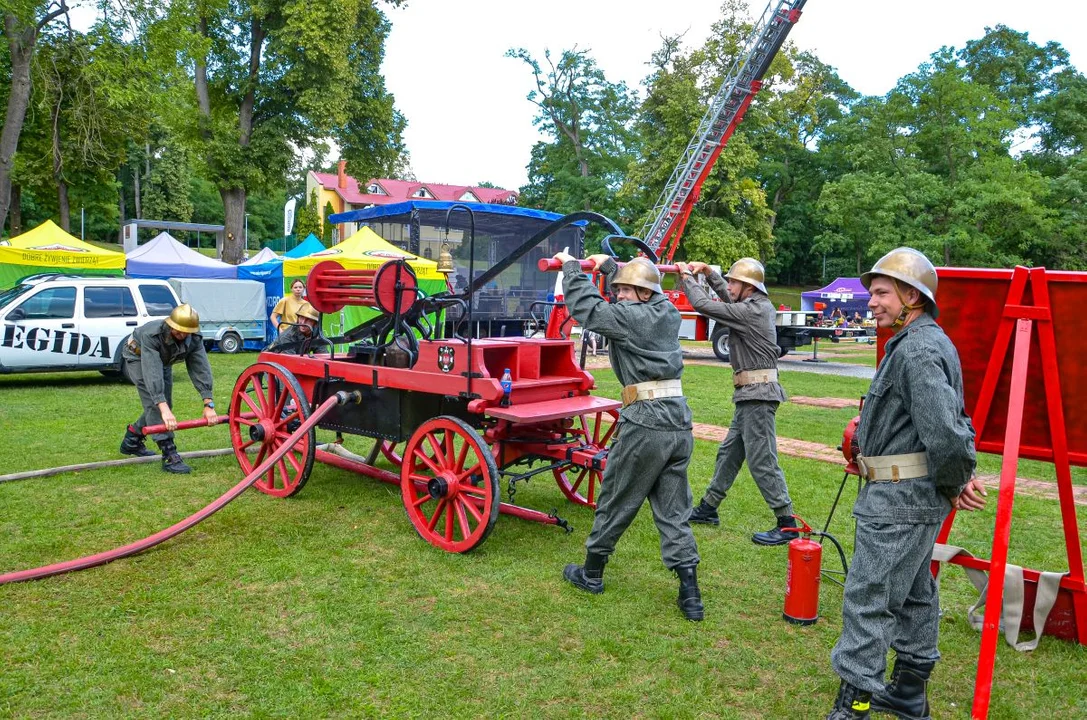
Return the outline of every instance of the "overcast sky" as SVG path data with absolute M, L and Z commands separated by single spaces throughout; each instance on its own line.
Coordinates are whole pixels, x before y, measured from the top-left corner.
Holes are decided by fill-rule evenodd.
M 522 61 L 503 57 L 507 49 L 524 47 L 541 61 L 546 48 L 556 57 L 566 48 L 588 49 L 609 80 L 639 87 L 648 70 L 646 63 L 659 46 L 661 35 L 684 33 L 689 48 L 701 45 L 720 12 L 720 0 L 552 0 L 542 3 L 465 0 L 409 0 L 406 8 L 385 10 L 392 24 L 383 68 L 387 86 L 409 123 L 405 136 L 413 170 L 420 181 L 469 185 L 485 181 L 513 190 L 526 183 L 530 149 L 540 137 L 532 124 L 535 108 L 525 97 L 534 85 L 530 68 Z M 889 91 L 900 77 L 913 71 L 941 46 L 962 47 L 967 40 L 981 38 L 986 27 L 1002 24 L 1027 33 L 1039 46 L 1052 39 L 1063 45 L 1080 71 L 1087 70 L 1087 4 L 1078 0 L 916 0 L 810 0 L 788 39 L 837 69 L 842 78 L 861 93 L 881 95 Z M 761 12 L 764 1 L 752 0 L 751 5 Z

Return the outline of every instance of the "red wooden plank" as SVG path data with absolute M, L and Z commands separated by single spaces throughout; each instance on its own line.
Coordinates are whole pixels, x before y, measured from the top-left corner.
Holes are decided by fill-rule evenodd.
M 619 401 L 593 396 L 576 396 L 576 397 L 532 403 L 512 405 L 508 407 L 491 407 L 484 412 L 488 416 L 520 423 L 539 422 L 617 409 L 623 405 Z

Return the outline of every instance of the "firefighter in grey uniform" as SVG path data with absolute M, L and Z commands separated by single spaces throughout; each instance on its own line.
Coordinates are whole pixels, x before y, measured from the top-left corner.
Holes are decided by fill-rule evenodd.
M 766 293 L 762 263 L 750 258 L 742 258 L 734 263 L 724 277 L 702 262 L 676 263 L 688 300 L 696 311 L 729 328 L 729 347 L 734 387 L 734 413 L 727 436 L 719 446 L 713 477 L 704 496 L 691 516 L 691 523 L 719 525 L 718 507 L 729 491 L 746 459 L 751 475 L 776 519 L 776 526 L 768 531 L 755 533 L 751 539 L 759 545 L 780 545 L 798 537 L 798 533 L 785 530 L 794 526 L 792 505 L 783 471 L 778 461 L 776 441 L 776 413 L 780 403 L 786 400 L 785 392 L 778 381 L 777 364 L 779 349 L 776 341 L 775 310 Z M 715 301 L 697 280 L 698 273 L 704 275 L 722 302 Z
M 972 476 L 975 465 L 974 428 L 964 409 L 962 373 L 957 351 L 936 321 L 937 272 L 924 255 L 910 248 L 897 248 L 880 259 L 860 280 L 872 295 L 868 304 L 879 327 L 894 330 L 868 392 L 857 431 L 859 468 L 866 481 L 855 504 L 856 534 L 854 556 L 845 585 L 842 633 L 831 655 L 832 666 L 841 679 L 839 694 L 828 720 L 867 719 L 870 709 L 910 719 L 930 718 L 926 684 L 939 656 L 937 645 L 939 617 L 937 587 L 929 567 L 937 532 L 950 509 L 975 510 L 984 507 L 985 488 Z M 884 684 L 888 647 L 897 653 L 889 684 Z
M 618 298 L 614 304 L 602 297 L 575 259 L 563 252 L 554 256 L 563 263 L 563 285 L 567 309 L 586 331 L 596 332 L 609 340 L 610 365 L 623 386 L 623 406 L 608 456 L 592 530 L 586 542 L 585 565 L 568 564 L 563 576 L 578 588 L 593 593 L 604 592 L 603 570 L 618 541 L 648 498 L 660 539 L 661 556 L 667 568 L 676 572 L 680 582 L 678 604 L 686 619 L 700 622 L 705 614 L 695 573 L 699 558 L 696 542 L 688 522 L 693 500 L 686 473 L 693 449 L 692 416 L 681 389 L 682 354 L 678 338 L 681 315 L 662 293 L 658 268 L 642 257 L 619 268 L 609 255 L 594 255 L 589 258 L 609 281 Z
M 145 447 L 143 427 L 166 424 L 168 431 L 151 435 L 162 451 L 162 469 L 168 473 L 185 474 L 192 471 L 178 454 L 173 437 L 178 423 L 172 411 L 172 365 L 184 360 L 191 380 L 204 402 L 204 418 L 212 425 L 218 420 L 214 409 L 212 372 L 199 331 L 199 315 L 189 304 L 175 307 L 167 318 L 150 322 L 134 331 L 122 350 L 127 376 L 136 387 L 143 409 L 141 416 L 127 428 L 119 450 L 123 455 L 150 456 L 156 454 Z

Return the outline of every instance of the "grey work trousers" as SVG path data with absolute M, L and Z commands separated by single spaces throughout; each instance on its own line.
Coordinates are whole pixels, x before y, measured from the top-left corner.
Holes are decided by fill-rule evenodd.
M 693 449 L 694 442 L 691 430 L 656 430 L 621 421 L 608 455 L 592 529 L 586 543 L 588 553 L 610 556 L 614 551 L 616 543 L 634 519 L 647 498 L 659 533 L 662 560 L 668 569 L 697 564 L 700 560 L 695 539 L 689 523 L 692 506 L 692 495 L 687 477 L 687 469 Z
M 939 606 L 936 582 L 930 570 L 933 547 L 940 525 L 883 523 L 857 518 L 855 550 L 845 585 L 842 633 L 831 654 L 832 667 L 841 678 L 861 691 L 883 692 L 888 649 L 893 647 L 904 660 L 917 664 L 938 661 Z
M 148 390 L 145 382 L 140 359 L 126 360 L 125 371 L 135 386 L 144 411 L 132 426 L 138 432 L 142 432 L 144 427 L 163 424 L 163 420 L 157 405 L 153 400 Z M 165 366 L 163 370 L 164 392 L 167 404 L 172 407 L 172 366 Z M 165 440 L 173 440 L 174 432 L 168 431 L 164 433 L 155 433 L 151 437 L 157 444 Z
M 719 446 L 713 478 L 702 500 L 716 509 L 725 498 L 746 459 L 749 470 L 765 501 L 777 517 L 791 516 L 793 511 L 784 473 L 778 462 L 776 439 L 776 412 L 780 403 L 773 401 L 749 400 L 736 403 L 733 417 L 726 437 Z

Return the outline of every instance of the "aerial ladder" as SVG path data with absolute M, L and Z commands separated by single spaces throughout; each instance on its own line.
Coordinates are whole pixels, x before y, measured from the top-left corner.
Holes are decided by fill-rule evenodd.
M 688 146 L 659 197 L 654 209 L 639 235 L 664 263 L 671 263 L 691 211 L 698 199 L 701 187 L 725 145 L 742 119 L 755 95 L 762 87 L 762 79 L 793 26 L 799 20 L 805 0 L 771 0 L 748 38 L 746 45 L 727 74 Z

